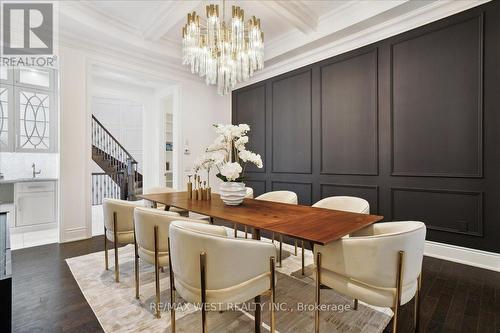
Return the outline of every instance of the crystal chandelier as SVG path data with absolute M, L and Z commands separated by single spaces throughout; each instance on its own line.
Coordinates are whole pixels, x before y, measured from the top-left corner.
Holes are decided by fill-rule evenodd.
M 232 6 L 232 17 L 230 23 L 225 23 L 225 0 L 223 1 L 222 20 L 219 16 L 219 5 L 206 5 L 206 22 L 201 22 L 200 17 L 196 12 L 188 13 L 187 18 L 187 24 L 182 28 L 183 60 L 183 65 L 190 65 L 192 73 L 197 74 L 201 77 L 205 77 L 206 85 L 217 85 L 218 94 L 223 95 L 229 93 L 236 83 L 248 80 L 256 70 L 262 69 L 264 65 L 264 49 L 263 34 L 260 24 L 260 20 L 253 16 L 245 24 L 244 10 L 237 6 Z

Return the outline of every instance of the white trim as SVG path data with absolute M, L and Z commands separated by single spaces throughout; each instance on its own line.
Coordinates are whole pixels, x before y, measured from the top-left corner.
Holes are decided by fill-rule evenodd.
M 66 229 L 61 233 L 62 237 L 60 239 L 59 243 L 64 243 L 91 238 L 92 236 L 88 237 L 89 231 L 89 230 L 86 225 L 85 227 L 70 228 Z
M 486 269 L 500 272 L 500 253 L 496 253 L 479 250 L 441 243 L 430 241 L 426 241 L 425 244 L 424 254 L 427 256 L 441 259 Z

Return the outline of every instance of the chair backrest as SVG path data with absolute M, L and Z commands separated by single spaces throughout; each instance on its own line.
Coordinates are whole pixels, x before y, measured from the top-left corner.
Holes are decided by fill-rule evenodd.
M 315 203 L 313 207 L 323 208 L 350 212 L 357 213 L 369 214 L 370 207 L 368 202 L 364 199 L 358 197 L 346 196 L 331 196 L 323 199 Z
M 246 187 L 246 193 L 245 198 L 254 198 L 254 193 L 252 188 L 250 187 Z
M 134 228 L 133 217 L 135 208 L 144 206 L 144 201 L 136 201 L 138 202 L 121 200 L 117 199 L 105 198 L 103 201 L 103 210 L 104 224 L 107 230 L 114 231 L 114 223 L 113 216 L 116 211 L 117 218 L 117 232 L 133 232 Z
M 227 237 L 225 228 L 220 226 L 189 223 L 182 221 L 175 221 L 170 224 L 170 247 L 172 268 L 176 285 L 180 283 L 185 288 L 200 288 L 200 256 L 201 252 L 206 252 L 206 273 L 207 289 L 212 290 L 224 289 L 242 283 L 269 271 L 269 258 L 277 253 L 273 244 L 247 239 L 237 239 Z
M 168 193 L 179 192 L 176 189 L 168 187 L 152 187 L 145 190 L 144 189 L 144 194 L 151 194 L 164 193 Z
M 298 199 L 297 194 L 291 191 L 271 191 L 273 192 L 268 192 L 261 195 L 255 198 L 256 200 L 260 200 L 276 202 L 283 203 L 293 204 L 297 204 L 298 203 Z
M 398 273 L 398 260 L 400 250 L 405 252 L 404 260 L 403 285 L 414 282 L 421 272 L 426 232 L 425 223 L 412 221 L 392 222 L 378 223 L 353 234 L 348 238 L 340 240 L 341 248 L 332 248 L 332 253 L 338 252 L 331 261 L 327 258 L 322 262 L 322 266 L 335 271 L 349 267 L 347 275 L 370 285 L 383 288 L 395 287 Z
M 154 253 L 154 229 L 156 225 L 158 228 L 158 252 L 168 252 L 168 244 L 169 226 L 172 221 L 182 219 L 178 213 L 143 207 L 137 207 L 134 211 L 134 217 L 136 240 L 138 246 Z M 198 222 L 196 219 L 191 221 Z

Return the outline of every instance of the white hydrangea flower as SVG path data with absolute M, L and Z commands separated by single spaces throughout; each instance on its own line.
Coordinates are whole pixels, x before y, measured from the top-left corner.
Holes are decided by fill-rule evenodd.
M 241 171 L 242 173 L 242 168 L 239 163 L 235 162 L 231 163 L 227 163 L 222 166 L 221 170 L 221 174 L 229 181 L 233 181 L 239 178 Z

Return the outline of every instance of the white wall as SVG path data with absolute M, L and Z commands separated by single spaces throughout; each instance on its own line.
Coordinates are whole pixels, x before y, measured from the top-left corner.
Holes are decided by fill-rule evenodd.
M 131 155 L 138 163 L 138 169 L 142 174 L 143 164 L 143 117 L 144 109 L 143 104 L 123 98 L 104 97 L 94 96 L 91 99 L 91 112 L 102 124 Z
M 230 100 L 230 95 L 224 96 L 219 96 L 214 89 L 206 89 L 205 86 L 201 85 L 194 89 L 190 88 L 182 89 L 180 95 L 181 107 L 182 113 L 179 115 L 181 124 L 180 142 L 182 143 L 182 148 L 180 152 L 182 155 L 181 175 L 184 177 L 180 180 L 180 188 L 186 189 L 187 175 L 192 173 L 192 167 L 195 159 L 199 156 L 204 153 L 206 147 L 211 144 L 216 137 L 213 124 L 226 123 L 231 123 Z M 215 171 L 211 170 L 210 183 L 213 192 L 218 192 L 220 181 L 215 175 Z M 184 152 L 185 147 L 190 150 L 190 154 L 185 156 Z M 201 177 L 206 179 L 206 174 L 202 172 Z
M 182 189 L 185 185 L 184 170 L 190 170 L 195 159 L 215 137 L 211 124 L 230 121 L 230 96 L 218 96 L 214 87 L 208 87 L 194 76 L 194 81 L 179 78 L 167 69 L 149 67 L 147 63 L 139 64 L 128 62 L 124 56 L 119 57 L 90 52 L 79 48 L 62 45 L 60 49 L 60 127 L 60 224 L 61 242 L 91 237 L 91 183 L 90 176 L 92 163 L 91 158 L 90 121 L 91 116 L 90 99 L 93 87 L 91 77 L 93 65 L 97 64 L 135 72 L 173 83 L 168 89 L 173 94 L 174 114 L 174 143 L 178 142 L 177 156 L 174 166 L 178 172 L 176 182 Z M 164 113 L 161 109 L 161 97 L 165 97 L 165 90 L 160 87 L 155 92 L 149 106 L 145 104 L 145 110 L 152 110 L 144 112 L 143 124 L 148 134 L 143 136 L 144 156 L 144 188 L 163 184 L 163 168 L 164 144 L 162 128 Z M 183 154 L 185 140 L 189 141 L 190 155 Z M 211 176 L 214 185 L 215 176 Z
M 60 47 L 60 54 L 60 142 L 60 179 L 59 183 L 60 209 L 60 241 L 63 242 L 91 237 L 90 184 L 90 140 L 88 128 L 90 127 L 90 118 L 87 112 L 87 58 L 77 50 Z

